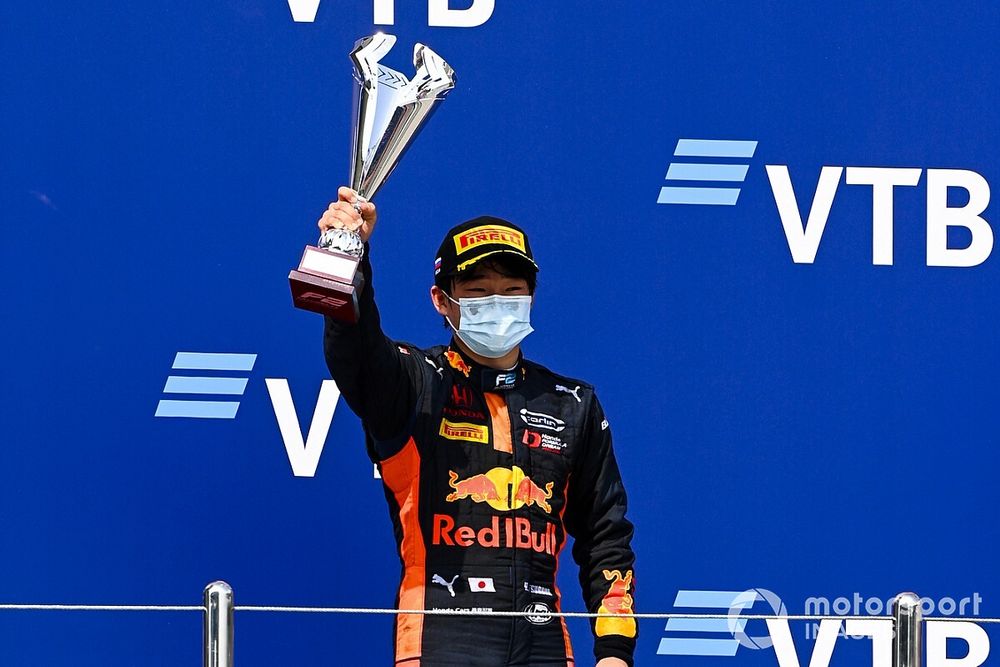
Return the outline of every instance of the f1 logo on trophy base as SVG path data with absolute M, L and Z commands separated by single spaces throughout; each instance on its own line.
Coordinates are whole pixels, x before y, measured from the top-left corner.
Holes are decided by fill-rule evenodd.
M 413 62 L 416 70 L 413 79 L 378 63 L 396 43 L 395 36 L 379 33 L 357 41 L 350 55 L 355 67 L 355 98 L 353 121 L 350 185 L 363 200 L 370 201 L 382 186 L 438 104 L 456 84 L 454 70 L 431 49 L 419 43 L 414 46 Z M 365 247 L 357 232 L 330 228 L 322 234 L 317 247 L 306 246 L 298 269 L 290 271 L 289 278 L 294 305 L 299 308 L 316 312 L 347 322 L 356 322 L 359 316 L 358 296 L 364 287 L 363 277 L 358 269 Z

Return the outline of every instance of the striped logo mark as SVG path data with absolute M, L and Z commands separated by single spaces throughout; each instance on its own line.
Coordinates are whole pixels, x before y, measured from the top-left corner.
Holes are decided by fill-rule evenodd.
M 167 378 L 163 391 L 166 395 L 231 396 L 243 396 L 249 378 L 217 375 L 171 375 Z M 239 400 L 168 399 L 160 399 L 154 417 L 217 419 L 234 419 L 239 406 Z M 249 373 L 253 369 L 257 354 L 177 352 L 172 367 L 173 371 L 218 371 L 230 373 Z
M 670 162 L 665 180 L 678 183 L 662 187 L 657 200 L 657 204 L 724 205 L 735 205 L 740 193 L 740 187 L 722 186 L 716 184 L 735 184 L 744 182 L 750 163 L 689 161 L 685 158 L 719 158 L 748 160 L 754 155 L 758 142 L 740 140 L 679 139 L 673 155 L 683 160 Z M 700 184 L 688 185 L 696 182 Z
M 745 631 L 746 620 L 739 618 L 738 612 L 752 606 L 757 599 L 757 595 L 747 595 L 747 591 L 713 591 L 679 590 L 673 607 L 694 613 L 729 613 L 731 618 L 719 619 L 685 618 L 669 618 L 665 630 L 669 635 L 661 639 L 657 652 L 658 655 L 732 657 L 736 655 L 740 642 L 735 635 Z

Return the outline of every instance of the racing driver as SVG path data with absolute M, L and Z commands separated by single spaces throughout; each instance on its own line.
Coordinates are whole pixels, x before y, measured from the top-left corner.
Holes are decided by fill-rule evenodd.
M 453 610 L 456 614 L 399 614 L 395 622 L 395 667 L 574 665 L 573 652 L 564 620 L 549 614 L 560 609 L 560 593 L 556 585 L 557 560 L 568 534 L 575 538 L 573 550 L 588 611 L 609 615 L 591 620 L 597 667 L 632 667 L 637 628 L 633 614 L 633 526 L 626 518 L 626 496 L 613 452 L 608 423 L 591 385 L 555 373 L 522 357 L 520 343 L 532 330 L 528 321 L 538 272 L 527 238 L 520 228 L 496 217 L 479 217 L 449 230 L 438 251 L 430 295 L 434 307 L 454 334 L 449 345 L 423 349 L 385 337 L 375 303 L 368 241 L 377 220 L 375 207 L 344 187 L 319 221 L 319 227 L 357 230 L 366 246 L 361 266 L 366 284 L 360 296 L 360 320 L 354 325 L 326 319 L 325 352 L 328 366 L 351 409 L 363 419 L 368 453 L 380 470 L 402 564 L 402 578 L 396 602 L 398 610 Z M 521 612 L 516 616 L 488 615 L 493 612 Z

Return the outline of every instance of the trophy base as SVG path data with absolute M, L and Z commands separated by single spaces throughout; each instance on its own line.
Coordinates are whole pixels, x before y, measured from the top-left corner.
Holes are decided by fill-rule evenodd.
M 364 285 L 363 275 L 357 270 L 358 258 L 313 247 L 306 247 L 299 268 L 289 273 L 289 280 L 294 306 L 298 308 L 326 315 L 343 322 L 352 323 L 357 322 L 359 315 L 358 297 Z

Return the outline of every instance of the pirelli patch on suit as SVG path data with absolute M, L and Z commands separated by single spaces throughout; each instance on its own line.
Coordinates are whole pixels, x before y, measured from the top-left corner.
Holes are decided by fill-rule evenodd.
M 481 244 L 504 244 L 515 248 L 525 253 L 525 243 L 523 234 L 511 228 L 497 225 L 482 225 L 471 229 L 454 237 L 456 252 L 459 255 Z
M 440 426 L 439 433 L 442 437 L 452 440 L 459 441 L 466 441 L 484 444 L 489 443 L 489 430 L 488 426 L 461 422 L 452 422 L 446 419 L 442 419 Z

